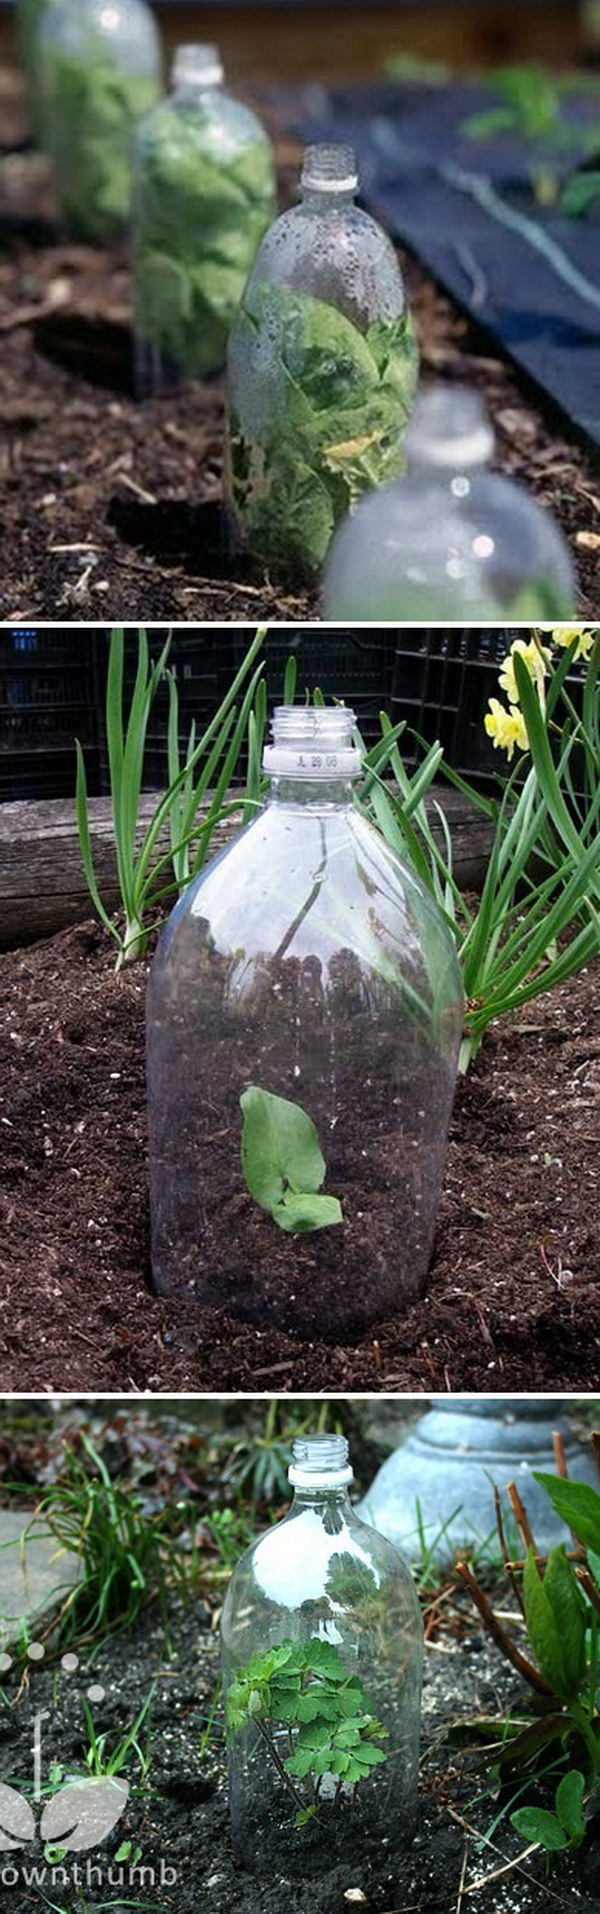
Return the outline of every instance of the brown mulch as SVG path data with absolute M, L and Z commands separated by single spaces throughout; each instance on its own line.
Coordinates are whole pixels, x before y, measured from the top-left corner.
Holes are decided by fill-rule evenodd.
M 0 959 L 0 1388 L 5 1392 L 157 1391 L 342 1392 L 556 1389 L 579 1393 L 598 1385 L 600 1338 L 597 1280 L 600 1269 L 600 1183 L 598 1149 L 600 962 L 514 1018 L 493 1025 L 474 1071 L 458 1090 L 434 1255 L 425 1296 L 404 1315 L 378 1322 L 346 1346 L 296 1339 L 273 1327 L 263 1331 L 216 1311 L 157 1299 L 150 1287 L 144 1083 L 144 965 L 114 975 L 112 951 L 98 925 L 91 923 Z
M 18 80 L 4 69 L 0 74 L 5 151 L 0 212 L 0 517 L 3 535 L 0 616 L 18 622 L 35 618 L 152 620 L 282 619 L 294 623 L 319 612 L 316 592 L 281 590 L 252 565 L 229 556 L 221 511 L 222 381 L 188 387 L 180 394 L 140 405 L 132 397 L 129 281 L 127 255 L 57 242 L 45 162 L 17 145 L 25 131 Z M 424 371 L 463 375 L 481 389 L 496 427 L 498 467 L 524 482 L 556 515 L 570 540 L 578 570 L 581 615 L 596 616 L 598 484 L 591 457 L 565 423 L 490 349 L 488 337 L 443 294 L 413 258 L 403 259 L 420 336 Z M 297 147 L 279 136 L 284 195 L 289 197 L 296 170 Z

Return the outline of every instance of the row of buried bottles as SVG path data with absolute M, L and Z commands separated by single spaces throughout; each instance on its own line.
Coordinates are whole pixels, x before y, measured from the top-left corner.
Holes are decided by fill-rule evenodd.
M 347 1495 L 352 1476 L 345 1437 L 296 1438 L 289 1478 L 295 1494 L 289 1514 L 248 1549 L 234 1570 L 223 1608 L 221 1630 L 232 1830 L 235 1851 L 244 1865 L 265 1875 L 306 1878 L 341 1866 L 350 1885 L 373 1858 L 388 1863 L 393 1888 L 395 1853 L 414 1831 L 417 1797 L 423 1640 L 420 1610 L 410 1574 L 396 1548 L 357 1517 Z
M 278 707 L 263 762 L 270 794 L 254 820 L 187 886 L 161 934 L 150 972 L 146 1013 L 153 1280 L 159 1293 L 308 1338 L 347 1341 L 372 1321 L 403 1309 L 423 1290 L 431 1256 L 461 1040 L 463 996 L 454 940 L 432 896 L 355 806 L 351 790 L 361 767 L 348 708 Z
M 132 224 L 136 375 L 139 397 L 228 366 L 225 471 L 232 539 L 278 574 L 298 579 L 323 577 L 323 610 L 329 619 L 523 621 L 573 616 L 575 588 L 570 556 L 559 530 L 521 487 L 487 471 L 494 440 L 476 392 L 456 386 L 433 387 L 416 397 L 420 353 L 397 256 L 383 229 L 355 203 L 358 181 L 353 150 L 339 146 L 311 146 L 304 157 L 300 204 L 276 218 L 275 165 L 270 142 L 255 114 L 224 91 L 220 56 L 212 46 L 181 46 L 176 53 L 170 95 L 159 99 L 161 56 L 156 26 L 144 0 L 16 0 L 34 124 L 53 161 L 60 210 L 70 230 L 91 241 L 107 241 Z

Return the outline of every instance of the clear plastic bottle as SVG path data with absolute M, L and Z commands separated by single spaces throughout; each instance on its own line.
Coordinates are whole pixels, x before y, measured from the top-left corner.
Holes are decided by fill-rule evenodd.
M 148 1087 L 154 1283 L 160 1292 L 224 1309 L 240 1318 L 326 1338 L 342 1338 L 412 1299 L 425 1284 L 443 1172 L 461 1029 L 462 993 L 454 943 L 432 898 L 353 805 L 351 785 L 360 770 L 360 752 L 352 746 L 354 714 L 346 708 L 282 707 L 274 715 L 274 743 L 263 759 L 272 780 L 269 800 L 253 822 L 189 885 L 160 937 L 148 989 Z M 295 1199 L 320 1191 L 341 1206 L 342 1218 L 313 1226 L 291 1216 Z M 264 1167 L 259 1112 L 276 1126 L 266 1148 L 278 1158 L 274 1183 L 256 1196 L 257 1162 Z M 298 1108 L 316 1128 L 323 1168 L 309 1151 L 308 1173 Z M 260 1091 L 248 1150 L 249 1111 L 239 1101 L 249 1088 Z M 264 1104 L 264 1093 L 294 1106 L 293 1115 Z
M 71 232 L 85 240 L 105 242 L 126 229 L 130 220 L 133 182 L 132 142 L 135 125 L 157 98 L 160 88 L 160 42 L 152 13 L 145 0 L 90 0 L 52 0 L 42 16 L 38 38 L 44 93 L 45 142 L 54 165 L 56 192 L 61 215 Z
M 343 1867 L 341 1886 L 356 1885 L 356 1870 L 368 1871 L 369 1859 L 388 1857 L 393 1888 L 395 1854 L 414 1832 L 417 1798 L 423 1635 L 419 1606 L 410 1574 L 398 1550 L 358 1519 L 347 1496 L 352 1476 L 345 1437 L 328 1435 L 295 1439 L 289 1477 L 295 1496 L 288 1516 L 249 1547 L 235 1568 L 226 1594 L 221 1623 L 222 1658 L 228 1743 L 230 1807 L 234 1850 L 246 1867 L 265 1876 L 308 1877 Z
M 175 51 L 171 95 L 153 108 L 137 130 L 134 235 L 134 282 L 137 390 L 141 393 L 160 391 L 185 376 L 203 377 L 223 364 L 228 333 L 259 243 L 276 210 L 275 168 L 271 144 L 256 115 L 222 89 L 223 69 L 218 49 L 209 45 L 183 45 Z
M 417 381 L 418 353 L 400 268 L 392 244 L 378 224 L 354 203 L 358 182 L 354 152 L 342 145 L 308 147 L 301 175 L 302 201 L 276 221 L 260 245 L 228 343 L 227 485 L 238 536 L 260 560 L 284 573 L 310 576 L 319 570 L 337 521 L 354 508 L 363 492 L 404 469 L 400 438 L 407 422 Z
M 481 401 L 476 391 L 456 385 L 435 385 L 419 395 L 405 442 L 408 475 L 363 501 L 356 515 L 340 527 L 328 555 L 323 588 L 323 610 L 325 618 L 404 622 L 495 621 L 508 618 L 513 622 L 568 618 L 575 612 L 575 582 L 568 546 L 552 518 L 519 484 L 487 470 L 495 441 Z

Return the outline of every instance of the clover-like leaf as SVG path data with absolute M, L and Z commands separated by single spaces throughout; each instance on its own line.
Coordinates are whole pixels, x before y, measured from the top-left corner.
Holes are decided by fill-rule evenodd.
M 129 1794 L 129 1783 L 116 1777 L 97 1778 L 93 1777 L 72 1783 L 60 1790 L 46 1805 L 41 1816 L 40 1831 L 42 1839 L 47 1842 L 58 1842 L 69 1852 L 86 1852 L 99 1845 L 112 1830 L 125 1808 Z
M 0 1783 L 0 1851 L 14 1850 L 22 1847 L 24 1843 L 34 1840 L 36 1831 L 35 1818 L 30 1804 L 21 1794 L 5 1783 Z

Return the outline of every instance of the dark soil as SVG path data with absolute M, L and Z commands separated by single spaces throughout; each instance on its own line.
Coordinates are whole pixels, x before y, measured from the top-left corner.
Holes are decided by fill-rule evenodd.
M 93 922 L 0 959 L 0 1133 L 3 1141 L 0 1205 L 0 1388 L 4 1391 L 310 1392 L 563 1390 L 578 1394 L 597 1386 L 600 1339 L 597 1280 L 600 1269 L 600 1222 L 598 1142 L 600 963 L 530 1007 L 517 1019 L 501 1019 L 492 1028 L 473 1073 L 459 1086 L 434 1252 L 425 1296 L 405 1313 L 374 1324 L 353 1344 L 333 1346 L 238 1322 L 223 1312 L 157 1299 L 150 1290 L 143 1033 L 145 972 L 139 965 L 114 976 L 112 947 Z
M 327 1867 L 319 1879 L 290 1880 L 283 1851 L 274 1875 L 255 1878 L 234 1861 L 230 1841 L 224 1749 L 218 1714 L 201 1751 L 201 1737 L 211 1712 L 218 1662 L 216 1587 L 212 1600 L 193 1598 L 190 1608 L 170 1615 L 171 1659 L 166 1656 L 159 1621 L 148 1614 L 130 1636 L 114 1637 L 86 1668 L 84 1655 L 78 1672 L 57 1675 L 50 1662 L 30 1666 L 20 1693 L 18 1670 L 4 1677 L 0 1714 L 0 1775 L 20 1792 L 32 1777 L 33 1712 L 48 1710 L 42 1729 L 42 1785 L 47 1788 L 50 1761 L 57 1760 L 67 1775 L 82 1771 L 86 1742 L 81 1700 L 92 1681 L 105 1690 L 104 1698 L 90 1704 L 97 1733 L 107 1733 L 109 1750 L 121 1740 L 157 1680 L 152 1709 L 151 1764 L 145 1792 L 134 1763 L 126 1769 L 132 1792 L 120 1821 L 99 1849 L 65 1857 L 66 1882 L 58 1867 L 53 1891 L 51 1869 L 38 1887 L 25 1885 L 22 1869 L 45 1866 L 40 1838 L 21 1851 L 0 1855 L 3 1914 L 24 1914 L 51 1904 L 77 1914 L 84 1904 L 71 1882 L 74 1864 L 85 1884 L 87 1865 L 97 1870 L 85 1892 L 85 1907 L 130 1905 L 197 1914 L 200 1907 L 223 1914 L 287 1914 L 290 1907 L 315 1914 L 344 1914 L 356 1902 L 379 1914 L 438 1914 L 460 1905 L 461 1882 L 467 1907 L 479 1914 L 579 1914 L 596 1914 L 600 1881 L 600 1845 L 592 1832 L 582 1854 L 573 1859 L 554 1856 L 549 1877 L 539 1851 L 516 1866 L 527 1845 L 502 1818 L 489 1845 L 478 1849 L 476 1838 L 490 1827 L 499 1807 L 483 1761 L 456 1751 L 446 1740 L 446 1728 L 457 1718 L 495 1715 L 524 1701 L 519 1685 L 466 1609 L 453 1628 L 436 1639 L 426 1655 L 419 1820 L 413 1845 L 390 1864 L 384 1853 Z M 116 1863 L 115 1854 L 129 1841 L 132 1859 Z M 171 1871 L 160 1886 L 161 1863 Z M 133 1864 L 147 1873 L 129 1875 Z
M 221 507 L 222 381 L 192 385 L 179 394 L 137 405 L 132 396 L 129 279 L 126 255 L 59 242 L 45 162 L 23 148 L 25 124 L 17 75 L 0 70 L 0 103 L 5 151 L 0 212 L 0 421 L 5 437 L 0 462 L 0 519 L 3 534 L 0 615 L 7 620 L 45 619 L 208 620 L 262 618 L 296 621 L 319 613 L 314 591 L 282 591 L 248 562 L 231 559 Z M 595 616 L 598 535 L 593 528 L 598 501 L 591 457 L 549 407 L 545 411 L 502 358 L 490 355 L 489 339 L 435 285 L 414 259 L 403 261 L 421 341 L 424 371 L 464 376 L 482 390 L 496 427 L 499 467 L 523 481 L 558 517 L 573 547 L 580 584 L 580 613 Z M 297 171 L 298 149 L 279 127 L 283 196 L 289 199 Z M 267 114 L 275 131 L 278 114 L 272 102 Z

